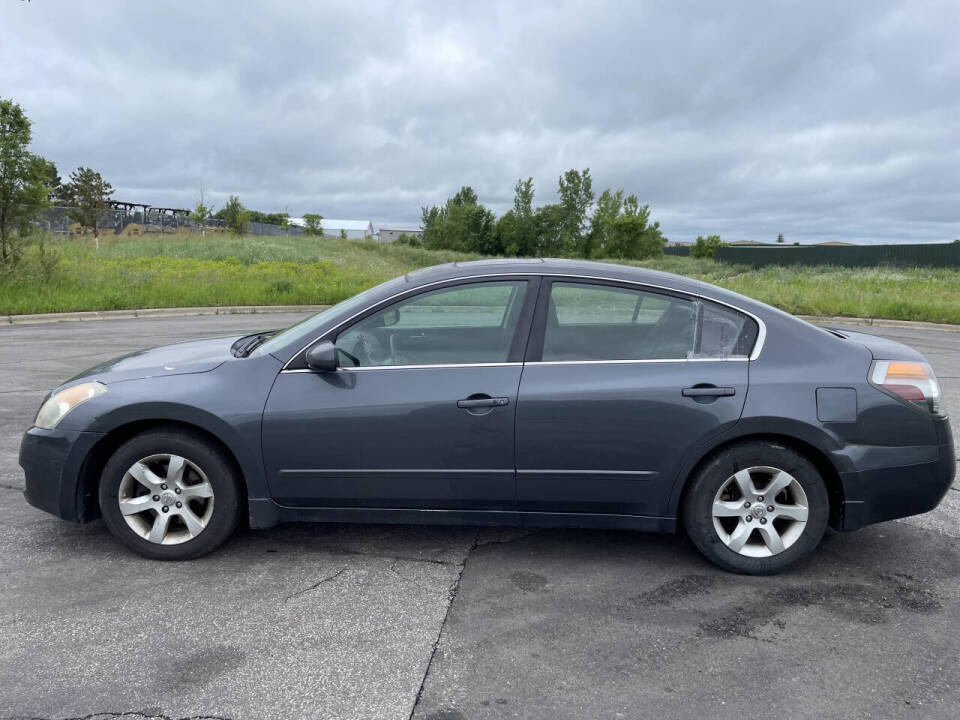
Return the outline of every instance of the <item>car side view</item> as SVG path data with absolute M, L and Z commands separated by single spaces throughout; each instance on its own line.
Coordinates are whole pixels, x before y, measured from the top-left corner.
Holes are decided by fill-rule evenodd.
M 953 441 L 934 372 L 921 354 L 898 342 L 857 332 L 825 330 L 744 296 L 691 279 L 633 267 L 567 260 L 488 260 L 418 270 L 359 294 L 283 331 L 187 342 L 128 355 L 83 372 L 48 394 L 20 446 L 28 503 L 69 521 L 88 522 L 101 516 L 111 532 L 132 550 L 152 559 L 189 559 L 212 551 L 242 523 L 259 529 L 290 521 L 485 524 L 609 528 L 662 532 L 684 530 L 706 558 L 731 571 L 754 574 L 779 573 L 810 554 L 829 526 L 841 531 L 928 511 L 944 497 L 956 470 Z

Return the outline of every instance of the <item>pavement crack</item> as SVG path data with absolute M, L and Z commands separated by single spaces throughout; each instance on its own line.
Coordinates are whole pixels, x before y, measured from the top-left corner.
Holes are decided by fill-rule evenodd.
M 15 491 L 19 491 L 23 492 L 24 488 L 17 486 L 5 483 L 0 483 L 0 489 L 3 489 Z
M 332 582 L 346 571 L 348 567 L 344 566 L 334 573 L 323 578 L 308 587 L 302 589 L 286 597 L 285 602 L 300 596 L 313 590 L 328 582 Z
M 422 697 L 426 681 L 428 677 L 442 637 L 453 603 L 457 596 L 466 565 L 472 553 L 480 544 L 479 540 L 480 530 L 478 529 L 471 545 L 466 552 L 460 565 L 457 576 L 448 593 L 448 601 L 445 613 L 432 648 L 430 656 L 409 715 L 407 720 L 412 720 Z
M 392 555 L 388 556 L 372 556 L 365 553 L 349 553 L 354 554 L 363 555 L 367 557 L 379 557 L 382 559 L 390 560 L 395 563 L 402 562 L 413 562 L 433 564 L 444 566 L 457 566 L 461 563 L 429 558 L 424 558 Z

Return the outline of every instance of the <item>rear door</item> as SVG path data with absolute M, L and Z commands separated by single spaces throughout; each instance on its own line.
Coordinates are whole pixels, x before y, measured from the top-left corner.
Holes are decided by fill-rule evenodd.
M 544 280 L 519 392 L 517 419 L 517 476 L 519 508 L 529 512 L 610 514 L 663 516 L 678 466 L 692 447 L 738 422 L 748 387 L 748 355 L 759 330 L 754 320 L 727 307 L 661 289 L 597 280 L 554 278 Z

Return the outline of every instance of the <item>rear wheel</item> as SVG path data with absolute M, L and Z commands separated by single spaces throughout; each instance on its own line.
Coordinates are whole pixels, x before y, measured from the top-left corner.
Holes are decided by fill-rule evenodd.
M 706 557 L 723 568 L 740 573 L 760 575 L 780 573 L 806 557 L 819 543 L 826 528 L 829 512 L 829 499 L 823 480 L 813 464 L 798 452 L 772 441 L 749 441 L 725 448 L 709 460 L 693 478 L 682 510 L 684 526 L 691 539 Z
M 196 558 L 216 548 L 233 532 L 240 518 L 239 478 L 230 461 L 219 448 L 199 436 L 175 428 L 147 432 L 133 438 L 120 447 L 107 463 L 102 476 L 99 495 L 102 516 L 109 530 L 129 548 L 148 558 L 178 560 Z

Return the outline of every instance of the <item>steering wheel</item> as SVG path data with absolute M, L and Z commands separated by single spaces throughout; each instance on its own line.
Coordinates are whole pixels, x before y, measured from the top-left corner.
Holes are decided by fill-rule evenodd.
M 390 356 L 382 344 L 374 335 L 361 331 L 356 331 L 356 339 L 352 349 L 352 355 L 355 356 L 359 366 L 374 366 L 384 364 L 390 360 Z

